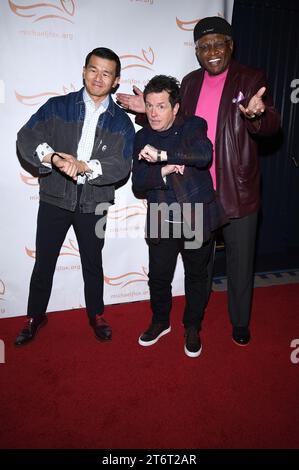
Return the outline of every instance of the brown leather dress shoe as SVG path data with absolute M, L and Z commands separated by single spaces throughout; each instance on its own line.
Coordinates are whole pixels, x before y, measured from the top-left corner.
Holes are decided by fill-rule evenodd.
M 112 339 L 112 330 L 111 328 L 102 315 L 96 315 L 96 316 L 89 319 L 90 324 L 92 327 L 94 331 L 96 338 L 97 339 L 101 341 L 108 341 Z
M 25 326 L 20 332 L 15 341 L 15 346 L 21 346 L 26 345 L 26 344 L 34 339 L 40 327 L 45 326 L 48 321 L 47 315 L 46 314 L 35 317 L 27 317 L 26 321 L 25 322 Z

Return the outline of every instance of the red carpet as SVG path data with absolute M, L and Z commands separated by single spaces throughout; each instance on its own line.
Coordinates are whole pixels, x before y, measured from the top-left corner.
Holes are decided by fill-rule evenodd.
M 299 307 L 298 284 L 255 289 L 252 324 L 252 341 L 248 347 L 238 347 L 231 341 L 231 330 L 226 309 L 226 293 L 213 293 L 204 322 L 202 334 L 203 352 L 199 358 L 191 359 L 184 355 L 182 318 L 183 298 L 174 298 L 172 317 L 172 332 L 152 347 L 142 348 L 137 343 L 138 336 L 149 323 L 150 311 L 148 302 L 108 306 L 106 316 L 113 328 L 113 341 L 108 344 L 97 343 L 88 324 L 84 310 L 49 314 L 49 324 L 39 332 L 36 341 L 21 349 L 14 348 L 13 342 L 24 318 L 0 319 L 0 337 L 6 344 L 6 364 L 0 364 L 1 389 L 0 404 L 0 448 L 146 448 L 224 449 L 229 448 L 299 448 L 298 426 L 299 420 L 299 365 L 290 361 L 292 339 L 299 338 Z

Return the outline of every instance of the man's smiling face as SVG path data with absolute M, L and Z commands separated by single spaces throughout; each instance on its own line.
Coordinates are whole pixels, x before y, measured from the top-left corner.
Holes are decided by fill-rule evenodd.
M 221 34 L 206 34 L 197 41 L 195 49 L 197 57 L 202 67 L 207 70 L 210 75 L 217 75 L 225 71 L 228 67 L 230 63 L 233 49 L 233 43 L 232 39 L 225 35 Z

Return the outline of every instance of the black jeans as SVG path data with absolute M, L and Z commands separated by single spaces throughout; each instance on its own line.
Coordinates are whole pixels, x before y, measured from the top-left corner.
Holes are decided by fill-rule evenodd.
M 185 238 L 177 238 L 161 239 L 158 243 L 154 243 L 149 240 L 147 242 L 149 246 L 149 281 L 151 304 L 153 314 L 152 323 L 164 323 L 167 327 L 169 324 L 169 319 L 172 303 L 172 289 L 171 285 L 177 261 L 178 254 L 181 253 L 184 266 L 185 276 L 184 282 L 185 288 L 185 307 L 183 321 L 185 327 L 194 326 L 200 331 L 203 315 L 207 300 L 207 282 L 208 278 L 207 267 L 211 254 L 213 244 L 211 240 L 203 244 L 201 248 L 193 249 L 185 249 L 184 244 Z
M 96 223 L 102 216 L 98 216 L 93 213 L 80 213 L 77 205 L 75 212 L 68 211 L 44 202 L 40 202 L 37 221 L 36 246 L 36 259 L 31 279 L 27 311 L 27 315 L 34 317 L 46 312 L 51 292 L 54 273 L 59 253 L 66 235 L 70 227 L 73 226 L 77 239 L 81 260 L 84 283 L 84 289 L 87 313 L 91 318 L 98 314 L 102 314 L 104 309 L 103 296 L 103 280 L 102 257 L 102 249 L 104 245 L 104 240 L 97 237 L 95 233 L 95 227 Z M 79 200 L 80 189 L 78 189 L 78 198 Z

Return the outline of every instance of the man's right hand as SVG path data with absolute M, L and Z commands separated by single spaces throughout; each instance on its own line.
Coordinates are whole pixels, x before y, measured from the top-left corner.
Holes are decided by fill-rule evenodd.
M 145 113 L 145 105 L 143 97 L 143 93 L 139 88 L 134 85 L 133 90 L 134 94 L 133 95 L 122 93 L 118 93 L 116 94 L 117 102 L 124 108 L 129 111 L 132 111 L 138 113 Z

